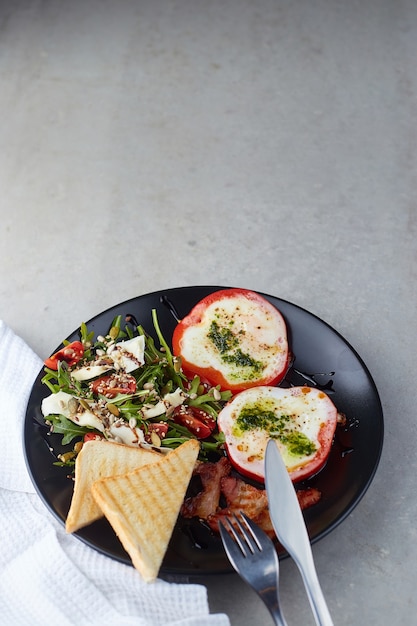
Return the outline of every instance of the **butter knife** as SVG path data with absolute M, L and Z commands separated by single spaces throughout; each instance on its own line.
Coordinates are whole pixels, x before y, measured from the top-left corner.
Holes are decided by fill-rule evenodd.
M 294 487 L 275 441 L 270 440 L 267 445 L 265 457 L 265 481 L 269 505 L 270 516 L 278 539 L 282 545 L 295 562 L 301 574 L 317 626 L 333 626 L 333 622 L 320 586 L 313 558 L 310 542 L 302 513 Z

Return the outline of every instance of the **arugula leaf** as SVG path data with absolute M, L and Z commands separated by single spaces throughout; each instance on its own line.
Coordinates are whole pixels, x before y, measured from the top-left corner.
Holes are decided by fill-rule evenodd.
M 69 444 L 74 438 L 82 436 L 92 430 L 88 428 L 80 426 L 69 420 L 62 414 L 56 415 L 48 415 L 48 421 L 52 422 L 51 432 L 56 433 L 63 434 L 62 443 L 64 445 Z
M 83 321 L 80 326 L 80 339 L 84 347 L 84 358 L 88 359 L 92 356 L 91 348 L 93 344 L 94 336 L 94 331 L 88 331 L 87 325 Z
M 67 363 L 63 361 L 59 361 L 57 371 L 45 367 L 44 370 L 46 373 L 42 379 L 42 383 L 46 384 L 51 391 L 55 393 L 61 390 L 76 396 L 81 397 L 85 396 L 86 392 L 80 383 L 70 376 L 69 368 Z M 89 391 L 87 395 L 90 395 Z

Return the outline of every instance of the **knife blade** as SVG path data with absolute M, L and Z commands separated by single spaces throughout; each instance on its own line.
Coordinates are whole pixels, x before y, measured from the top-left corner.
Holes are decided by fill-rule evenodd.
M 270 440 L 267 445 L 265 457 L 265 482 L 268 499 L 270 516 L 278 539 L 282 545 L 295 562 L 301 574 L 315 619 L 317 626 L 333 626 L 333 622 L 320 586 L 314 562 L 309 538 L 303 516 L 294 487 L 275 440 Z

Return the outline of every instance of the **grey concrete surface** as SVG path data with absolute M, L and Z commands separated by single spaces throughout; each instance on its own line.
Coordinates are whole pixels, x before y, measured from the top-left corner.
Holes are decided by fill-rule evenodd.
M 417 105 L 417 4 L 411 0 L 239 0 L 84 0 L 17 0 L 0 2 L 0 317 L 44 357 L 73 329 L 105 308 L 137 295 L 174 286 L 210 284 L 242 286 L 279 296 L 312 311 L 342 333 L 364 359 L 380 392 L 385 418 L 385 444 L 377 475 L 364 498 L 346 521 L 313 548 L 322 586 L 337 626 L 417 624 L 415 584 L 417 553 L 415 375 L 417 344 L 417 211 L 416 207 Z M 233 626 L 256 626 L 272 623 L 257 597 L 235 576 L 207 578 L 211 611 L 228 613 Z M 281 566 L 282 599 L 289 624 L 308 626 L 313 620 L 296 567 L 287 559 Z

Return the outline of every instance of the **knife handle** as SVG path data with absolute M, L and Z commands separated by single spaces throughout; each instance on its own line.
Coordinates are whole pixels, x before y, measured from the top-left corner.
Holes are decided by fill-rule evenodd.
M 317 626 L 333 626 L 333 622 L 319 582 L 312 555 L 311 550 L 311 548 L 305 552 L 302 562 L 297 559 L 296 562 L 302 577 Z
M 265 460 L 266 471 L 265 478 L 270 513 L 274 528 L 278 539 L 296 564 L 301 574 L 315 619 L 317 626 L 334 626 L 319 583 L 313 557 L 311 546 L 304 519 L 294 487 L 278 448 L 273 440 L 270 440 L 267 445 Z

